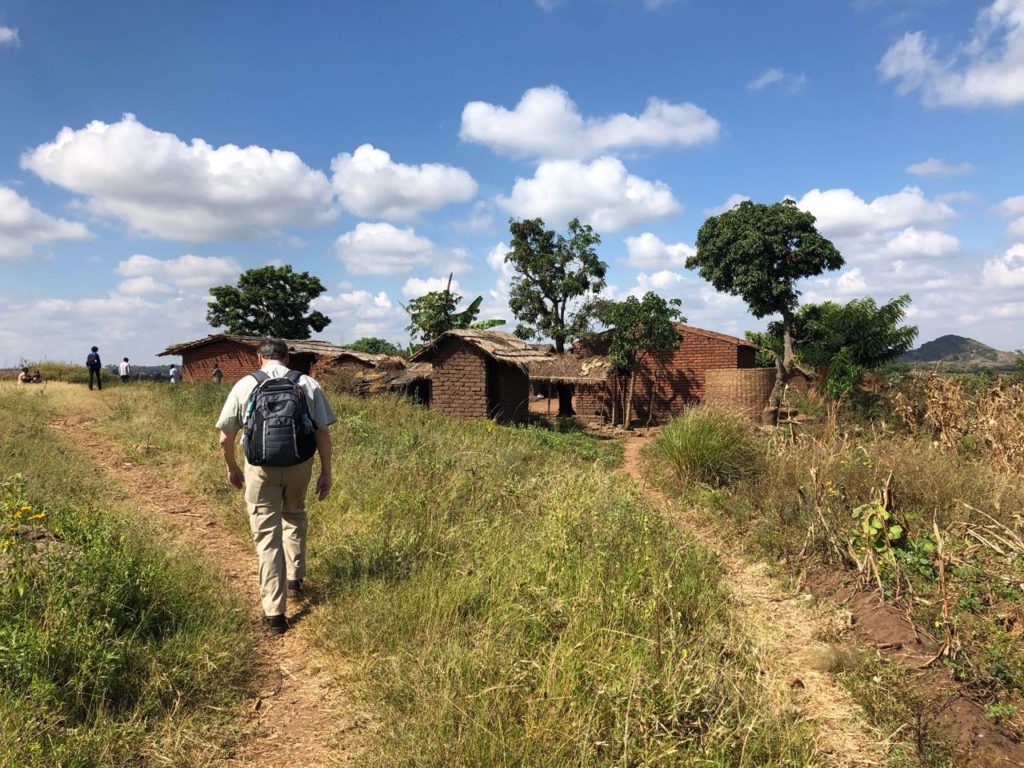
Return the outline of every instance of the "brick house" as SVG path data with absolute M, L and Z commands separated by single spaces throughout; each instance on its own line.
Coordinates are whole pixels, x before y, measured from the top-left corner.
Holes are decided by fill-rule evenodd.
M 225 382 L 235 382 L 258 368 L 257 349 L 263 338 L 222 334 L 214 334 L 201 339 L 169 346 L 157 356 L 181 356 L 183 381 L 211 381 L 214 364 L 219 365 Z M 286 340 L 289 350 L 291 368 L 315 376 L 334 360 L 344 358 L 349 364 L 367 368 L 375 367 L 372 358 L 385 356 L 365 355 L 328 342 L 313 340 Z
M 410 358 L 411 363 L 428 362 L 432 364 L 430 406 L 448 414 L 462 418 L 494 419 L 504 423 L 523 421 L 528 415 L 530 384 L 527 367 L 533 362 L 550 358 L 550 353 L 538 349 L 509 334 L 491 329 L 461 329 L 445 332 Z
M 707 374 L 708 370 L 755 368 L 756 345 L 746 340 L 684 324 L 677 324 L 682 343 L 671 353 L 657 355 L 646 353 L 640 358 L 640 366 L 637 372 L 633 402 L 635 419 L 642 422 L 661 422 L 682 412 L 686 406 L 703 402 L 706 395 Z M 581 382 L 575 386 L 575 410 L 582 419 L 590 421 L 611 421 L 614 415 L 621 416 L 629 377 L 610 375 L 601 382 Z M 605 351 L 600 341 L 591 345 L 575 344 L 574 352 L 585 357 Z

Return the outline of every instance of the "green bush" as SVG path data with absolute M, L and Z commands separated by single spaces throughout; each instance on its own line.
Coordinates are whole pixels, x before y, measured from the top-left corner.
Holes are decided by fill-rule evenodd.
M 680 485 L 703 484 L 714 487 L 726 486 L 755 477 L 760 473 L 764 463 L 763 449 L 759 444 L 752 423 L 740 415 L 729 411 L 709 408 L 694 408 L 668 423 L 656 436 L 647 450 L 647 456 L 674 476 Z

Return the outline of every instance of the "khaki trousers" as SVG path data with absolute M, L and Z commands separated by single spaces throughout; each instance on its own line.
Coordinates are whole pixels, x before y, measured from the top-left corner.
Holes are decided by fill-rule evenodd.
M 262 608 L 266 616 L 284 615 L 286 610 L 286 581 L 305 578 L 305 556 L 308 521 L 305 505 L 305 498 L 311 476 L 313 459 L 301 464 L 289 467 L 261 467 L 244 464 L 245 498 L 249 514 L 250 526 L 259 562 L 259 579 Z

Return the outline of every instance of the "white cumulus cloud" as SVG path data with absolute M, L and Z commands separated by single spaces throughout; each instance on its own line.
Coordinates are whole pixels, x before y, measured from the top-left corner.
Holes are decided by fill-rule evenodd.
M 519 156 L 538 156 L 550 158 L 580 158 L 637 147 L 692 146 L 717 140 L 721 125 L 704 110 L 689 102 L 674 104 L 654 97 L 649 100 L 645 110 L 639 116 L 621 113 L 599 118 L 584 118 L 566 92 L 555 86 L 527 90 L 513 110 L 481 101 L 470 102 L 463 108 L 460 138 L 487 146 L 497 152 Z
M 285 227 L 314 227 L 328 223 L 336 217 L 330 183 L 322 172 L 307 167 L 296 153 L 253 146 L 243 148 L 228 144 L 216 148 L 197 137 L 187 144 L 173 134 L 151 130 L 127 113 L 119 122 L 108 124 L 97 120 L 78 130 L 64 127 L 54 140 L 22 154 L 21 165 L 47 181 L 86 197 L 85 206 L 94 213 L 123 220 L 131 229 L 171 240 L 200 241 L 237 238 L 244 239 L 275 234 Z
M 919 91 L 923 102 L 929 106 L 949 106 L 974 107 L 985 105 L 1009 106 L 1024 102 L 1024 0 L 997 0 L 979 12 L 971 38 L 948 55 L 941 55 L 937 44 L 919 31 L 906 34 L 888 49 L 878 65 L 883 80 L 896 82 L 897 91 L 902 94 Z
M 17 259 L 29 256 L 37 246 L 64 240 L 81 240 L 93 237 L 86 226 L 80 223 L 53 217 L 32 206 L 29 201 L 7 186 L 0 186 L 0 260 Z
M 646 232 L 638 236 L 625 238 L 625 243 L 627 250 L 627 264 L 631 267 L 643 270 L 665 270 L 685 268 L 685 262 L 688 257 L 694 255 L 696 251 L 691 245 L 684 243 L 667 244 L 651 232 Z
M 11 46 L 15 46 L 19 45 L 20 41 L 18 30 L 16 29 L 4 26 L 0 26 L 0 46 L 10 45 Z
M 572 160 L 543 161 L 531 179 L 518 178 L 509 196 L 497 198 L 498 205 L 514 216 L 525 218 L 540 217 L 560 227 L 575 216 L 602 232 L 619 230 L 644 221 L 671 216 L 680 212 L 682 207 L 664 182 L 648 180 L 629 174 L 622 162 L 607 155 L 588 163 Z
M 115 273 L 127 279 L 121 283 L 118 289 L 120 293 L 137 295 L 149 293 L 165 293 L 177 289 L 205 290 L 215 284 L 233 281 L 242 269 L 233 259 L 216 257 L 204 257 L 188 254 L 172 259 L 159 259 L 143 254 L 135 254 L 117 265 Z
M 448 277 L 431 277 L 424 279 L 413 277 L 406 280 L 402 288 L 402 295 L 410 299 L 419 297 L 425 295 L 426 293 L 445 290 L 448 285 Z M 462 289 L 458 281 L 453 279 L 451 283 L 451 292 L 461 294 Z
M 918 187 L 906 187 L 898 193 L 880 196 L 868 202 L 856 195 L 852 190 L 842 188 L 825 190 L 813 189 L 804 195 L 798 202 L 799 207 L 814 214 L 818 228 L 829 233 L 830 237 L 857 234 L 866 230 L 893 229 L 918 224 L 931 224 L 949 221 L 956 217 L 955 210 L 946 203 L 927 199 Z
M 410 165 L 393 162 L 389 153 L 370 144 L 363 144 L 352 153 L 341 153 L 332 160 L 333 184 L 343 208 L 360 217 L 406 220 L 414 218 L 422 213 L 450 203 L 470 200 L 476 194 L 477 184 L 469 173 L 462 169 L 437 163 Z
M 920 176 L 945 177 L 969 174 L 974 170 L 973 164 L 966 162 L 956 164 L 948 163 L 941 159 L 930 157 L 922 162 L 909 165 L 906 169 L 909 173 Z
M 348 270 L 354 274 L 372 274 L 395 275 L 406 273 L 423 266 L 433 266 L 455 271 L 465 269 L 466 253 L 460 249 L 439 248 L 428 239 L 416 234 L 413 228 L 399 228 L 385 222 L 360 222 L 354 229 L 339 236 L 335 243 L 337 254 Z
M 862 267 L 864 262 L 915 259 L 935 259 L 954 255 L 962 249 L 957 237 L 941 229 L 955 220 L 956 212 L 948 203 L 937 198 L 928 199 L 918 187 L 906 187 L 898 192 L 865 200 L 848 189 L 811 190 L 798 201 L 798 206 L 814 214 L 819 231 L 834 242 L 849 264 Z
M 1024 194 L 1004 199 L 995 209 L 999 214 L 1011 220 L 1007 228 L 1007 232 L 1011 237 L 1024 238 Z
M 377 336 L 396 342 L 403 342 L 408 336 L 403 330 L 408 319 L 404 310 L 393 301 L 386 292 L 382 291 L 375 294 L 359 289 L 331 295 L 322 295 L 312 302 L 311 307 L 322 312 L 331 318 L 332 322 L 329 328 L 332 334 L 343 342 L 350 342 L 365 336 Z
M 982 273 L 983 281 L 986 285 L 998 288 L 1024 288 L 1024 243 L 1017 243 L 1003 254 L 986 262 Z

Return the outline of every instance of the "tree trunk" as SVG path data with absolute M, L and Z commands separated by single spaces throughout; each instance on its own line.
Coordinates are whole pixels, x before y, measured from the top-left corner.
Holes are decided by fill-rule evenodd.
M 630 375 L 628 391 L 625 407 L 625 412 L 623 425 L 625 429 L 631 429 L 632 413 L 632 409 L 635 385 L 635 369 L 630 371 Z
M 774 425 L 778 425 L 781 404 L 785 388 L 792 376 L 792 372 L 795 365 L 795 359 L 793 347 L 792 328 L 793 316 L 789 313 L 783 313 L 783 354 L 781 359 L 776 353 L 775 357 L 776 367 L 776 380 L 767 406 L 764 411 L 763 416 L 766 421 Z

